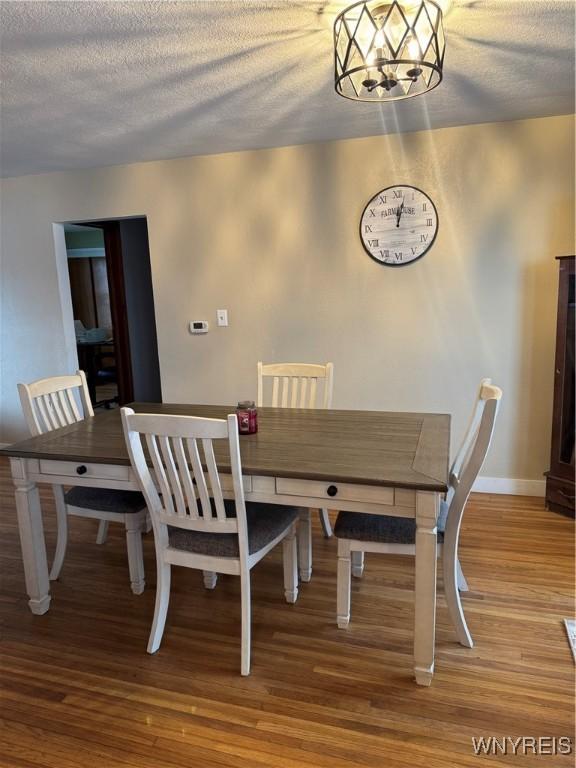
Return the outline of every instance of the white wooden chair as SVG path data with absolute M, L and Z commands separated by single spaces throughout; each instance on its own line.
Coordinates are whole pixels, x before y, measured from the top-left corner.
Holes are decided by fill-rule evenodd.
M 312 409 L 316 408 L 325 409 L 331 408 L 333 392 L 333 364 L 280 363 L 266 364 L 258 362 L 257 367 L 258 375 L 257 406 L 262 408 L 265 404 L 274 407 Z M 300 514 L 301 523 L 298 534 L 300 566 L 300 579 L 305 582 L 310 581 L 312 559 L 310 510 L 303 510 Z M 319 514 L 324 536 L 329 539 L 332 535 L 332 530 L 327 509 L 320 509 Z
M 118 522 L 124 524 L 126 531 L 127 548 L 131 587 L 134 594 L 141 594 L 145 587 L 142 544 L 141 535 L 146 526 L 147 516 L 145 500 L 139 492 L 79 486 L 72 488 L 65 493 L 61 485 L 52 485 L 57 515 L 57 544 L 49 578 L 54 581 L 58 578 L 64 562 L 68 537 L 68 515 L 97 519 L 100 523 L 96 543 L 101 544 L 105 542 L 109 522 Z M 78 371 L 75 375 L 46 378 L 28 384 L 22 383 L 18 384 L 20 400 L 29 430 L 33 436 L 42 434 L 80 421 L 94 415 L 84 372 Z
M 502 392 L 500 388 L 491 385 L 491 379 L 484 379 L 481 383 L 475 408 L 463 441 L 450 470 L 449 490 L 445 500 L 441 502 L 438 524 L 438 553 L 442 555 L 444 586 L 448 610 L 460 644 L 470 648 L 474 645 L 465 620 L 459 593 L 468 589 L 458 558 L 458 540 L 464 508 L 473 484 L 483 464 L 491 442 Z M 350 590 L 351 574 L 359 578 L 363 572 L 365 552 L 392 554 L 414 555 L 416 528 L 414 519 L 344 512 L 340 512 L 334 530 L 338 543 L 337 608 L 337 624 L 342 628 L 348 625 L 350 617 Z
M 171 415 L 137 414 L 130 408 L 121 408 L 121 415 L 128 451 L 151 515 L 155 541 L 157 566 L 157 585 L 154 617 L 147 651 L 154 654 L 160 646 L 165 624 L 170 594 L 171 565 L 177 565 L 203 570 L 205 587 L 214 588 L 217 573 L 239 575 L 241 585 L 241 675 L 248 675 L 250 670 L 250 639 L 251 625 L 250 571 L 278 542 L 283 544 L 284 586 L 287 603 L 295 603 L 298 590 L 297 569 L 296 522 L 299 510 L 293 507 L 245 502 L 241 466 L 237 418 L 233 413 L 225 420 Z M 228 440 L 234 499 L 224 500 L 213 445 L 213 440 Z M 159 489 L 159 494 L 146 461 L 142 437 L 146 445 Z

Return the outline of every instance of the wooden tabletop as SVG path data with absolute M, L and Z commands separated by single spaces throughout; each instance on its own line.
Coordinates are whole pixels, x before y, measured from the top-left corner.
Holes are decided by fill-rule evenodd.
M 445 414 L 380 412 L 376 411 L 312 410 L 272 408 L 258 408 L 259 430 L 256 435 L 242 435 L 240 439 L 243 474 L 262 475 L 400 487 L 421 490 L 446 491 L 448 479 L 450 416 Z M 128 465 L 129 461 L 123 437 L 119 409 L 114 409 L 65 428 L 25 440 L 0 450 L 0 454 L 16 457 Z M 189 405 L 133 403 L 131 407 L 137 412 L 178 414 L 222 418 L 234 411 L 234 406 Z M 214 446 L 221 471 L 229 470 L 225 445 Z

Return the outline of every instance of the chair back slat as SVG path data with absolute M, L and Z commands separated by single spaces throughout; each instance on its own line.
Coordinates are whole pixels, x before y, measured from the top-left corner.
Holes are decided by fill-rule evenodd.
M 77 422 L 94 414 L 88 391 L 85 375 L 82 371 L 78 371 L 76 375 L 52 377 L 38 380 L 29 384 L 19 383 L 18 389 L 25 418 L 29 429 L 32 435 L 39 435 Z M 82 413 L 78 406 L 77 395 L 82 406 Z
M 279 389 L 279 378 L 275 376 L 273 378 L 272 399 L 271 403 L 272 407 L 276 407 L 278 403 Z M 258 401 L 257 405 L 261 407 L 263 404 L 263 392 L 261 392 Z
M 478 428 L 484 405 L 481 395 L 483 387 L 491 384 L 491 378 L 482 379 L 478 388 L 475 404 L 468 424 L 465 431 L 461 444 L 457 452 L 450 470 L 450 485 L 454 487 L 458 485 L 462 467 Z
M 238 439 L 236 415 L 232 414 L 226 420 L 208 419 L 196 417 L 137 414 L 130 408 L 121 408 L 121 416 L 130 458 L 148 505 L 154 526 L 161 536 L 166 536 L 165 525 L 213 533 L 238 533 L 241 525 L 245 526 L 245 505 L 238 446 L 234 453 L 230 447 L 231 467 L 235 491 L 236 518 L 227 516 L 213 441 L 227 438 L 229 446 Z M 144 451 L 144 443 L 156 478 L 155 485 Z
M 220 479 L 218 472 L 213 448 L 212 441 L 203 438 L 202 445 L 208 474 L 210 482 L 211 496 L 214 502 L 217 518 L 222 522 L 226 520 L 226 515 Z
M 287 407 L 288 403 L 288 396 L 289 392 L 290 380 L 288 377 L 282 377 L 282 390 L 281 403 L 281 407 Z M 273 407 L 279 406 L 277 402 Z
M 267 404 L 273 407 L 310 409 L 315 408 L 330 408 L 332 403 L 333 381 L 333 363 L 328 363 L 324 365 L 316 364 L 290 363 L 266 364 L 258 362 L 258 397 L 257 404 L 260 408 Z M 265 404 L 266 380 L 271 380 L 271 396 Z M 320 381 L 323 386 L 319 388 Z
M 180 517 L 185 517 L 187 513 L 182 487 L 179 475 L 177 471 L 171 444 L 170 438 L 164 435 L 160 435 L 157 439 L 160 450 L 160 454 L 165 470 L 170 492 L 172 496 L 173 506 L 176 515 Z
M 53 415 L 54 419 L 57 424 L 57 427 L 67 426 L 70 422 L 68 422 L 65 416 L 64 412 L 61 407 L 59 396 L 60 393 L 50 393 L 49 398 L 51 407 L 51 411 Z
M 190 439 L 186 442 L 188 443 L 189 453 L 196 485 L 200 502 L 202 517 L 205 521 L 211 521 L 213 516 L 212 511 L 212 506 L 210 502 L 210 497 L 203 469 L 197 439 Z
M 458 453 L 453 463 L 450 473 L 450 485 L 455 488 L 459 485 L 463 469 L 469 460 L 472 449 L 473 450 L 477 437 L 484 410 L 484 402 L 480 399 L 475 407 L 466 433 Z
M 317 392 L 318 378 L 314 377 L 310 379 L 311 384 L 310 389 L 310 394 L 308 404 L 308 408 L 314 408 L 316 402 Z M 330 408 L 331 403 L 325 406 Z
M 199 519 L 196 493 L 194 487 L 194 482 L 188 466 L 188 462 L 182 437 L 173 438 L 174 452 L 174 456 L 183 490 L 185 502 L 189 515 L 195 520 Z
M 162 459 L 158 445 L 158 440 L 156 436 L 152 434 L 146 434 L 145 437 L 149 455 L 153 464 L 155 475 L 162 497 L 162 507 L 166 515 L 171 516 L 175 516 L 175 512 L 172 494 L 167 475 Z
M 41 432 L 43 433 L 48 432 L 54 429 L 58 426 L 54 421 L 51 414 L 49 406 L 46 399 L 47 395 L 41 395 L 34 401 L 41 419 Z
M 75 421 L 79 421 L 83 418 L 79 410 L 73 390 L 69 389 L 67 390 L 62 390 L 64 396 L 68 403 L 70 409 L 72 413 L 72 419 Z M 87 398 L 87 402 L 90 403 L 90 410 L 92 410 L 89 396 L 86 383 L 86 388 L 85 397 Z M 93 410 L 91 415 L 90 413 L 85 413 L 86 416 L 93 415 Z
M 59 400 L 59 404 L 66 424 L 74 423 L 77 419 L 75 418 L 71 409 L 66 390 L 61 390 L 56 394 Z
M 450 486 L 446 499 L 448 503 L 446 530 L 452 529 L 454 540 L 456 542 L 465 505 L 475 480 L 479 473 L 488 452 L 494 431 L 496 419 L 503 391 L 498 387 L 491 385 L 488 378 L 481 382 L 478 397 L 468 429 L 453 465 L 450 475 Z
M 295 407 L 306 408 L 307 402 L 307 391 L 308 379 L 301 376 L 300 381 L 300 397 L 299 404 L 294 406 Z

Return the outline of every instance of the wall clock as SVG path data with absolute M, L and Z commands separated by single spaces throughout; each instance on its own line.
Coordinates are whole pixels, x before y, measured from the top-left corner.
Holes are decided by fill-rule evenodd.
M 424 256 L 434 242 L 438 228 L 438 215 L 433 202 L 427 195 L 416 187 L 405 185 L 396 185 L 381 190 L 367 204 L 363 212 L 360 223 L 360 234 L 363 245 L 369 256 L 379 263 L 388 266 L 403 266 Z

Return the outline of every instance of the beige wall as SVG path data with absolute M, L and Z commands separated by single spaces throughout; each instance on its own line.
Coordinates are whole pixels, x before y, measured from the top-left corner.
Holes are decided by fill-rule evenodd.
M 23 435 L 15 382 L 61 372 L 74 364 L 65 342 L 57 271 L 52 226 L 53 222 L 139 215 L 148 217 L 164 401 L 231 403 L 255 394 L 256 360 L 335 361 L 335 407 L 452 412 L 454 441 L 461 437 L 478 380 L 489 374 L 503 387 L 505 395 L 493 448 L 483 472 L 485 476 L 539 479 L 548 465 L 557 271 L 554 257 L 574 250 L 574 121 L 570 116 L 527 121 L 471 126 L 400 135 L 11 179 L 3 182 L 3 320 L 2 441 Z M 397 183 L 412 184 L 425 190 L 437 204 L 440 223 L 436 244 L 422 260 L 400 269 L 385 268 L 367 257 L 359 242 L 358 221 L 366 201 L 380 189 Z M 189 319 L 208 319 L 214 327 L 207 336 L 191 336 L 186 328 Z M 215 328 L 215 309 L 228 308 L 231 327 Z

